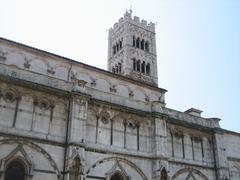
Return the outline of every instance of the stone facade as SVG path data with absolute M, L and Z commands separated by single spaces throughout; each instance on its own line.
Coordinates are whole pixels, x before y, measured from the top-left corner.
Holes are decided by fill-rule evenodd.
M 131 13 L 127 12 L 109 33 L 109 55 L 108 64 L 109 71 L 107 71 L 28 46 L 1 38 L 0 45 L 0 180 L 14 179 L 17 173 L 18 179 L 31 180 L 58 180 L 77 180 L 82 179 L 97 180 L 101 179 L 114 180 L 167 180 L 236 180 L 240 179 L 240 134 L 219 128 L 219 118 L 201 118 L 201 111 L 192 108 L 185 112 L 180 112 L 166 107 L 164 97 L 167 90 L 157 87 L 156 51 L 154 25 L 145 21 L 139 22 L 139 18 L 131 19 Z M 139 37 L 144 40 L 144 47 L 133 47 L 133 36 Z M 133 55 L 138 60 L 142 57 L 140 71 L 133 70 Z M 142 65 L 143 61 L 150 64 L 150 73 L 146 74 L 146 66 Z M 119 47 L 113 55 L 113 44 Z M 118 32 L 123 31 L 121 35 L 113 35 L 114 31 Z M 121 72 L 117 63 L 121 63 Z M 118 67 L 118 71 L 109 72 Z M 130 50 L 133 54 L 128 54 Z M 136 75 L 132 79 L 132 74 Z M 122 44 L 120 49 L 120 40 Z

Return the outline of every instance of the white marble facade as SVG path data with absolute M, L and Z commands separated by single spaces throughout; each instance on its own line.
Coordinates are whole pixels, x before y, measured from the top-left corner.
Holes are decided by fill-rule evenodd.
M 18 175 L 17 180 L 58 180 L 97 180 L 101 179 L 114 180 L 228 180 L 240 180 L 240 134 L 222 129 L 219 125 L 219 118 L 201 118 L 201 111 L 193 108 L 185 112 L 180 112 L 166 107 L 164 95 L 167 91 L 157 86 L 156 48 L 154 23 L 140 22 L 138 17 L 131 18 L 131 13 L 127 12 L 109 32 L 108 71 L 107 71 L 12 41 L 0 38 L 0 180 L 14 179 Z

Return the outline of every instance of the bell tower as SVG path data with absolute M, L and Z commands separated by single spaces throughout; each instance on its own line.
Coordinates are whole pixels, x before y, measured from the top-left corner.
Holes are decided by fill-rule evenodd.
M 108 70 L 114 73 L 119 74 L 153 85 L 158 86 L 157 65 L 156 47 L 155 30 L 155 24 L 151 22 L 148 25 L 147 21 L 143 20 L 140 21 L 138 17 L 135 16 L 132 18 L 131 12 L 126 11 L 123 17 L 119 19 L 118 23 L 115 23 L 113 27 L 109 30 L 108 41 Z

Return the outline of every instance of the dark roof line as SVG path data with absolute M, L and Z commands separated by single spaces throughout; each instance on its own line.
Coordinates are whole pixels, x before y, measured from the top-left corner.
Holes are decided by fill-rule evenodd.
M 85 66 L 87 68 L 93 69 L 97 71 L 100 71 L 104 73 L 121 79 L 130 81 L 134 83 L 139 85 L 143 85 L 151 88 L 152 89 L 159 90 L 164 93 L 168 91 L 167 90 L 147 83 L 145 82 L 138 81 L 129 77 L 124 76 L 122 75 L 116 74 L 106 70 L 98 68 L 94 66 L 83 63 L 66 57 L 56 54 L 43 50 L 27 45 L 11 40 L 0 37 L 0 40 L 16 45 L 21 47 L 31 49 L 29 50 L 37 51 L 41 53 L 45 53 L 45 54 L 69 61 L 75 63 L 79 65 Z

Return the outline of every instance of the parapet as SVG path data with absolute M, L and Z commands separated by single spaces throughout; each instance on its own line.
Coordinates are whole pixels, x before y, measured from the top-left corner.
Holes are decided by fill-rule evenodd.
M 154 33 L 155 33 L 155 24 L 151 22 L 149 23 L 145 20 L 141 20 L 140 22 L 140 18 L 136 16 L 135 15 L 132 19 L 132 13 L 127 11 L 126 12 L 123 17 L 120 18 L 118 22 L 114 24 L 113 28 L 110 28 L 109 32 L 109 36 L 110 35 L 116 31 L 119 30 L 117 29 L 123 25 L 123 23 L 128 22 L 135 25 L 143 28 Z
M 201 117 L 201 113 L 204 112 L 198 109 L 192 108 L 189 109 L 184 112 L 186 113 L 194 116 Z

